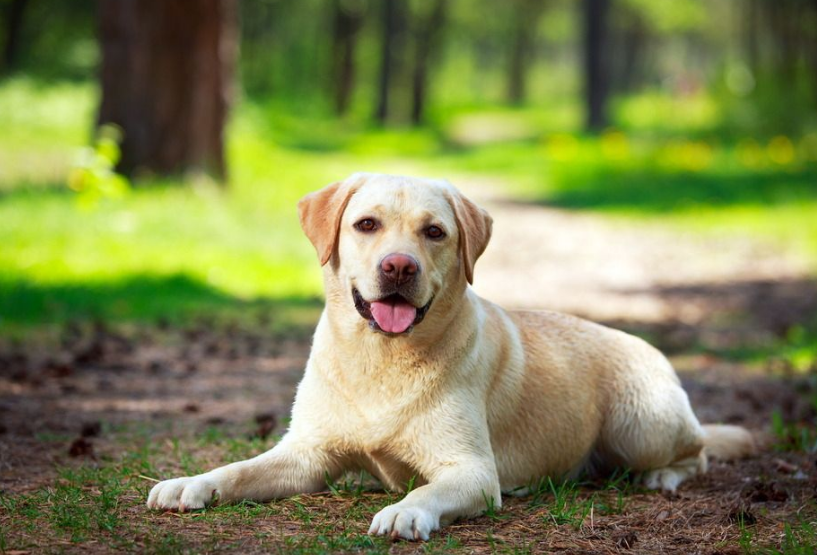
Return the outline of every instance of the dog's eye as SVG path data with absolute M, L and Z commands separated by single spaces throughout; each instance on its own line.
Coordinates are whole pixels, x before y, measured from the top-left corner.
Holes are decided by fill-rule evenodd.
M 440 227 L 432 225 L 425 229 L 425 233 L 428 238 L 437 240 L 441 239 L 445 237 L 445 233 Z
M 356 223 L 355 226 L 356 229 L 362 232 L 371 232 L 375 231 L 378 227 L 377 223 L 374 219 L 368 218 L 364 218 Z

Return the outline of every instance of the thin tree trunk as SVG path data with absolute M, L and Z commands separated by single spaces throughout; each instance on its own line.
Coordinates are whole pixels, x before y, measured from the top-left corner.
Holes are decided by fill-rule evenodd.
M 764 17 L 768 25 L 773 41 L 775 54 L 774 65 L 777 74 L 787 86 L 792 86 L 795 82 L 799 35 L 799 20 L 796 13 L 799 2 L 795 2 L 791 0 L 778 0 L 776 3 L 764 2 Z
M 609 6 L 609 0 L 585 0 L 584 5 L 585 10 L 584 49 L 585 83 L 585 94 L 587 110 L 586 128 L 590 131 L 595 133 L 608 125 L 606 109 L 608 89 L 608 77 L 605 70 L 605 64 L 604 53 L 607 41 L 607 14 Z
M 124 135 L 119 170 L 130 175 L 152 174 L 171 175 L 186 172 L 206 172 L 220 179 L 225 179 L 224 135 L 237 53 L 237 0 L 198 0 L 194 8 L 186 0 L 98 0 L 98 9 L 102 55 L 101 73 L 102 97 L 98 119 L 99 124 L 114 123 L 122 128 Z
M 363 12 L 349 10 L 344 4 L 343 0 L 334 0 L 334 7 L 333 63 L 334 97 L 335 110 L 338 115 L 343 115 L 347 112 L 354 89 L 356 69 L 355 64 L 355 54 L 359 32 L 363 22 Z
M 378 86 L 378 100 L 375 115 L 376 121 L 381 124 L 385 123 L 388 118 L 390 109 L 390 92 L 393 76 L 395 52 L 395 43 L 398 24 L 398 13 L 397 0 L 383 0 L 382 25 L 381 65 Z
M 2 53 L 3 64 L 2 69 L 6 72 L 12 72 L 18 67 L 21 41 L 21 34 L 24 17 L 29 0 L 12 0 L 8 8 L 8 17 L 6 21 L 6 30 Z
M 761 0 L 747 0 L 748 2 L 744 17 L 744 33 L 746 54 L 748 65 L 756 75 L 760 67 L 759 34 L 758 15 L 759 10 L 758 3 Z
M 436 0 L 432 10 L 426 20 L 422 21 L 418 30 L 415 34 L 415 52 L 414 69 L 412 77 L 412 95 L 411 120 L 413 124 L 418 125 L 423 121 L 427 97 L 428 72 L 431 54 L 436 51 L 440 41 L 440 35 L 445 24 L 447 0 Z
M 518 105 L 523 103 L 526 93 L 526 84 L 525 80 L 526 68 L 525 60 L 527 48 L 529 47 L 527 39 L 524 33 L 517 30 L 513 42 L 509 64 L 508 83 L 508 90 L 507 95 L 509 104 Z
M 812 32 L 809 37 L 809 42 L 806 46 L 806 52 L 807 62 L 810 68 L 810 73 L 812 92 L 812 96 L 817 106 L 817 33 Z M 810 23 L 812 30 L 817 29 L 817 0 L 812 0 L 809 5 L 811 11 L 810 16 Z
M 523 104 L 526 98 L 527 90 L 527 78 L 537 25 L 542 13 L 543 0 L 517 0 L 514 16 L 514 34 L 508 67 L 507 99 L 510 104 L 517 105 Z
M 638 17 L 632 20 L 631 26 L 622 33 L 621 56 L 622 56 L 618 83 L 622 91 L 629 92 L 634 91 L 640 83 L 643 72 L 643 53 L 647 51 L 647 32 L 643 23 Z

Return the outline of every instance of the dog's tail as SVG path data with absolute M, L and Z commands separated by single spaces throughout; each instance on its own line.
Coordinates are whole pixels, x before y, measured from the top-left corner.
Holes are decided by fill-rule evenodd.
M 732 425 L 703 425 L 704 435 L 704 451 L 708 458 L 723 460 L 733 460 L 749 456 L 757 452 L 757 444 L 751 433 L 744 428 Z

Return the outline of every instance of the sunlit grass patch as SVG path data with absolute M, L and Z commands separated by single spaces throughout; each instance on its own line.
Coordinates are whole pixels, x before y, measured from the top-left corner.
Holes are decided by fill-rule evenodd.
M 296 203 L 306 193 L 360 170 L 466 179 L 491 177 L 505 196 L 637 221 L 642 220 L 700 233 L 750 235 L 817 262 L 816 135 L 725 138 L 702 132 L 718 123 L 709 98 L 668 99 L 654 92 L 616 107 L 620 125 L 594 137 L 577 134 L 576 102 L 510 109 L 478 106 L 436 116 L 433 127 L 418 129 L 376 129 L 361 124 L 283 110 L 280 106 L 246 102 L 236 107 L 229 131 L 230 182 L 226 191 L 205 180 L 181 183 L 176 180 L 138 184 L 128 196 L 106 199 L 85 210 L 64 184 L 72 161 L 89 136 L 97 89 L 89 83 L 41 87 L 25 80 L 11 80 L 0 85 L 0 103 L 9 107 L 0 117 L 4 132 L 0 140 L 0 173 L 0 290 L 0 328 L 36 325 L 73 318 L 154 319 L 160 312 L 183 316 L 198 307 L 218 311 L 270 299 L 303 300 L 321 295 L 321 276 L 313 251 L 298 225 Z M 470 124 L 488 128 L 487 141 L 461 142 L 455 134 L 473 135 Z M 657 122 L 656 113 L 697 113 L 694 118 Z
M 616 99 L 613 109 L 620 125 L 627 130 L 647 130 L 666 134 L 697 133 L 702 130 L 711 131 L 723 123 L 722 110 L 713 96 L 702 91 L 690 92 L 683 94 L 669 95 L 665 91 L 653 90 Z
M 86 144 L 92 133 L 93 113 L 96 101 L 96 89 L 91 83 L 59 83 L 46 85 L 24 78 L 4 80 L 0 87 L 0 178 L 0 193 L 26 183 L 37 184 L 64 180 L 79 148 Z
M 448 165 L 505 178 L 511 194 L 532 202 L 570 209 L 592 211 L 614 217 L 628 219 L 631 225 L 640 220 L 675 228 L 684 232 L 746 236 L 775 245 L 782 250 L 807 259 L 817 266 L 817 168 L 810 156 L 810 136 L 798 138 L 775 136 L 767 140 L 748 138 L 734 144 L 716 138 L 655 138 L 611 129 L 596 137 L 565 133 L 546 134 L 538 144 L 528 143 L 490 145 L 453 155 Z
M 768 549 L 806 552 L 814 547 L 813 518 L 815 507 L 803 504 L 800 497 L 781 503 L 733 508 L 734 502 L 713 494 L 710 488 L 692 485 L 679 496 L 670 498 L 634 486 L 625 473 L 600 482 L 582 483 L 545 479 L 535 484 L 529 497 L 505 497 L 502 509 L 496 508 L 480 518 L 457 521 L 433 534 L 430 543 L 392 542 L 387 538 L 366 535 L 371 518 L 383 507 L 401 500 L 402 494 L 383 492 L 369 485 L 370 478 L 357 475 L 327 484 L 327 491 L 269 502 L 245 501 L 233 504 L 216 504 L 205 509 L 181 514 L 147 509 L 144 504 L 149 488 L 158 480 L 207 469 L 232 459 L 235 445 L 243 456 L 269 448 L 273 442 L 248 437 L 240 430 L 197 430 L 182 423 L 155 422 L 104 428 L 99 455 L 96 460 L 70 461 L 58 468 L 53 479 L 45 481 L 38 474 L 39 486 L 18 493 L 0 492 L 0 547 L 4 550 L 82 550 L 184 553 L 193 551 L 252 552 L 321 554 L 340 552 L 371 553 L 528 553 L 588 544 L 599 549 L 614 549 L 625 535 L 629 545 L 637 541 L 644 550 L 672 538 L 706 540 L 715 524 L 721 527 L 718 547 L 745 546 L 748 552 L 764 552 Z M 731 488 L 749 488 L 732 464 L 712 471 Z M 801 485 L 797 495 L 808 495 L 807 485 L 786 478 L 784 488 Z M 763 469 L 773 468 L 775 454 L 768 456 Z M 800 516 L 782 513 L 794 507 L 800 507 Z M 744 520 L 732 522 L 733 514 Z
M 0 204 L 0 235 L 8 238 L 0 252 L 0 286 L 9 294 L 2 297 L 2 318 L 6 321 L 47 321 L 70 316 L 84 294 L 90 307 L 96 305 L 93 291 L 120 291 L 121 298 L 110 297 L 109 316 L 114 318 L 154 311 L 143 309 L 155 305 L 159 298 L 168 304 L 168 315 L 183 307 L 187 300 L 205 299 L 246 302 L 265 297 L 284 298 L 306 298 L 319 294 L 320 278 L 308 241 L 301 238 L 296 216 L 276 209 L 252 211 L 235 208 L 230 198 L 217 191 L 202 193 L 189 189 L 170 186 L 137 190 L 126 198 L 109 202 L 94 210 L 83 210 L 63 191 L 24 191 L 8 195 Z M 165 284 L 164 289 L 149 286 Z

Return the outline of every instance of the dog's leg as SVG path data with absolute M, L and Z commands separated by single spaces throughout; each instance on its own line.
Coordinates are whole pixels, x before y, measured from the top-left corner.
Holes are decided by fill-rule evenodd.
M 375 515 L 369 530 L 369 534 L 388 535 L 395 539 L 399 537 L 411 540 L 428 540 L 431 532 L 460 517 L 477 516 L 488 507 L 501 508 L 501 497 L 499 483 L 493 459 L 476 459 L 470 461 L 446 464 L 427 484 L 409 492 L 404 499 L 383 509 Z
M 687 479 L 701 473 L 705 473 L 707 468 L 707 460 L 704 452 L 702 451 L 696 456 L 690 457 L 677 461 L 666 467 L 653 470 L 646 472 L 643 476 L 643 483 L 646 488 L 674 492 L 681 483 Z
M 271 450 L 251 459 L 230 464 L 200 475 L 173 479 L 160 482 L 151 491 L 147 502 L 148 508 L 177 510 L 182 511 L 202 508 L 216 500 L 227 502 L 248 499 L 263 501 L 303 493 L 318 491 L 325 487 L 327 473 L 333 478 L 340 474 L 342 468 L 341 461 L 321 446 L 311 441 L 302 441 L 288 434 Z
M 621 388 L 612 405 L 602 432 L 600 447 L 603 453 L 611 458 L 610 463 L 628 468 L 643 474 L 643 484 L 649 488 L 674 492 L 681 483 L 691 477 L 706 471 L 706 458 L 702 451 L 704 444 L 704 432 L 693 412 L 686 394 L 679 384 L 669 363 L 662 358 L 657 360 L 656 367 L 649 375 L 636 368 L 628 377 L 627 388 Z

